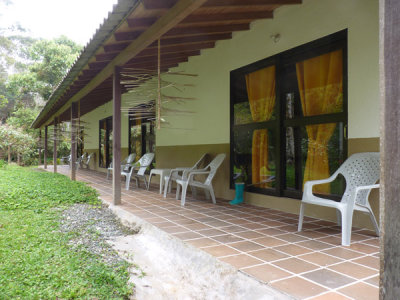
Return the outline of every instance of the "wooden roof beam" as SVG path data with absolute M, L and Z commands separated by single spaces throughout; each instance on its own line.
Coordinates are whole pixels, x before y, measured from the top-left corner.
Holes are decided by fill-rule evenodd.
M 157 0 L 142 0 L 143 5 L 146 10 L 164 10 L 169 9 L 175 5 L 177 1 L 175 0 L 161 0 L 163 1 Z
M 233 24 L 231 25 L 208 26 L 199 26 L 184 28 L 174 28 L 169 31 L 165 34 L 165 37 L 192 36 L 193 35 L 202 35 L 210 33 L 224 33 L 236 31 L 242 31 L 251 29 L 249 24 Z
M 184 19 L 180 24 L 205 23 L 215 22 L 238 21 L 249 21 L 257 19 L 273 18 L 273 12 L 270 10 L 265 10 L 263 11 L 241 12 L 229 13 L 207 14 L 193 14 Z M 151 26 L 158 18 L 152 17 L 148 17 L 146 18 L 133 18 L 127 19 L 128 25 L 131 28 L 137 29 Z
M 81 99 L 87 95 L 101 83 L 112 75 L 115 66 L 122 66 L 131 59 L 171 29 L 205 3 L 208 0 L 178 0 L 174 6 L 170 9 L 151 26 L 117 56 L 102 70 L 83 88 L 67 101 L 57 112 L 54 116 L 57 116 L 70 107 L 71 103 Z M 50 117 L 48 120 L 44 125 L 48 125 Z M 158 2 L 166 2 L 170 0 L 164 1 L 155 1 Z
M 123 43 L 114 44 L 104 45 L 103 48 L 105 52 L 117 52 L 122 51 L 128 47 L 130 43 L 131 42 L 125 42 Z
M 200 55 L 200 50 L 191 50 L 193 51 L 188 51 L 168 53 L 161 53 L 161 62 L 166 59 L 177 58 L 186 58 L 190 56 L 193 56 Z M 132 59 L 132 60 L 127 63 L 128 64 L 136 63 L 138 62 L 142 62 L 157 61 L 157 55 L 153 55 L 153 56 L 140 57 Z
M 121 41 L 134 40 L 138 38 L 143 32 L 143 30 L 137 30 L 137 31 L 119 32 L 114 33 L 115 40 L 117 41 Z
M 236 31 L 249 30 L 249 24 L 247 23 L 245 24 L 236 24 L 222 25 L 204 26 L 194 25 L 190 27 L 183 27 L 185 28 L 177 27 L 172 29 L 164 35 L 165 37 L 172 36 L 182 36 L 199 35 L 203 35 L 209 33 L 224 33 Z M 120 32 L 114 34 L 116 41 L 124 41 L 135 40 L 139 36 L 141 32 L 137 31 L 131 32 Z
M 190 16 L 183 20 L 180 24 L 204 23 L 210 23 L 232 21 L 249 21 L 257 19 L 273 18 L 273 12 L 269 10 L 263 11 L 228 13 L 208 14 L 194 14 Z
M 162 47 L 161 49 L 161 53 L 165 54 L 166 53 L 176 53 L 190 51 L 195 51 L 208 48 L 212 48 L 215 46 L 215 42 L 202 42 L 204 43 L 190 44 L 186 44 L 170 46 Z M 154 48 L 148 48 L 142 51 L 137 55 L 134 57 L 137 58 L 148 56 L 153 56 L 157 55 L 158 50 L 155 46 Z
M 303 0 L 244 0 L 246 1 L 240 0 L 209 0 L 202 6 L 207 7 L 233 7 L 248 6 L 246 7 L 253 6 L 267 6 L 280 5 L 297 4 L 301 4 Z

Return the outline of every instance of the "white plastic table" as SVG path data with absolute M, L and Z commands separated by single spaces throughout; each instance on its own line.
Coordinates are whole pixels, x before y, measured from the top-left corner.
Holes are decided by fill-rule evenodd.
M 153 175 L 160 175 L 160 194 L 162 194 L 164 182 L 164 177 L 168 174 L 170 173 L 171 169 L 153 169 L 150 171 L 148 187 L 148 190 L 151 182 L 151 179 Z

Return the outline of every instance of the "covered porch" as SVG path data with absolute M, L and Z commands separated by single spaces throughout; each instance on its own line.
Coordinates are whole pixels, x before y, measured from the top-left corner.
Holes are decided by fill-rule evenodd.
M 88 138 L 84 143 L 85 151 L 97 155 L 91 166 L 96 171 L 75 170 L 77 131 L 70 131 L 72 170 L 55 164 L 54 170 L 88 182 L 99 191 L 102 199 L 159 228 L 185 243 L 191 244 L 246 273 L 297 298 L 327 297 L 331 293 L 333 298 L 374 299 L 378 297 L 378 273 L 380 256 L 381 297 L 390 299 L 398 293 L 398 237 L 398 171 L 399 152 L 398 141 L 398 46 L 399 32 L 391 29 L 397 24 L 399 5 L 395 0 L 382 0 L 379 9 L 376 1 L 255 0 L 246 2 L 234 0 L 121 1 L 100 29 L 35 121 L 32 127 L 44 130 L 46 159 L 48 127 L 52 126 L 53 138 L 56 143 L 59 123 L 69 122 L 72 128 L 80 128 L 82 119 Z M 227 153 L 227 158 L 215 183 L 217 198 L 233 199 L 233 178 L 241 169 L 252 189 L 242 207 L 231 207 L 221 199 L 214 205 L 208 202 L 190 200 L 182 208 L 174 198 L 161 198 L 155 186 L 148 192 L 140 189 L 127 192 L 120 187 L 120 162 L 135 146 L 131 133 L 138 124 L 131 119 L 127 84 L 123 84 L 127 71 L 148 69 L 158 85 L 156 97 L 151 97 L 157 114 L 153 121 L 156 135 L 147 140 L 141 137 L 140 156 L 147 152 L 156 152 L 156 168 L 171 168 L 192 163 L 203 153 Z M 380 213 L 382 255 L 379 256 L 379 241 L 372 232 L 354 228 L 350 247 L 340 247 L 340 229 L 331 221 L 336 219 L 335 211 L 309 210 L 303 233 L 296 233 L 298 207 L 304 181 L 310 179 L 303 174 L 310 153 L 317 148 L 321 144 L 323 154 L 330 150 L 329 161 L 310 155 L 316 170 L 322 160 L 325 166 L 317 178 L 324 178 L 354 152 L 381 152 L 381 192 L 373 195 L 373 210 Z M 300 83 L 308 74 L 299 75 L 302 62 L 335 56 L 338 72 L 335 100 L 327 111 L 312 101 L 308 104 L 319 111 L 306 112 L 307 101 L 302 101 Z M 187 102 L 185 108 L 196 113 L 184 119 L 169 115 L 169 126 L 161 126 L 162 113 L 178 110 L 179 104 L 163 106 L 170 99 L 181 99 L 176 95 L 161 97 L 161 79 L 168 70 L 181 75 L 181 70 L 199 76 L 193 92 L 183 93 L 182 98 L 196 98 L 200 101 Z M 260 97 L 272 107 L 256 118 L 250 112 L 253 100 L 249 78 L 260 70 L 267 80 L 271 97 Z M 313 140 L 307 128 L 313 127 L 329 133 L 321 140 Z M 106 181 L 103 173 L 113 160 L 114 164 L 113 181 Z M 272 175 L 276 182 L 270 185 L 259 179 Z M 356 226 L 367 226 L 361 218 L 352 223 Z M 55 142 L 53 160 L 57 163 L 57 147 Z M 251 164 L 260 157 L 261 164 Z M 145 124 L 141 123 L 141 130 L 147 130 Z M 310 218 L 317 216 L 326 220 Z
M 220 261 L 227 263 L 249 276 L 297 299 L 377 299 L 379 291 L 379 238 L 371 231 L 353 228 L 351 247 L 341 247 L 340 228 L 333 223 L 313 218 L 306 218 L 303 232 L 297 232 L 298 215 L 250 205 L 230 206 L 226 200 L 218 199 L 216 205 L 205 199 L 197 199 L 189 198 L 185 206 L 181 208 L 180 201 L 175 199 L 173 193 L 166 198 L 159 194 L 158 185 L 152 185 L 149 190 L 133 187 L 128 191 L 122 190 L 122 202 L 119 208 L 125 210 L 132 220 L 140 220 L 158 228 L 180 243 L 190 244 L 198 251 L 205 251 Z M 112 181 L 107 179 L 104 173 L 80 168 L 77 173 L 77 180 L 86 182 L 98 191 L 103 202 L 112 205 Z M 69 166 L 58 166 L 58 172 L 68 176 L 70 171 Z M 48 171 L 53 171 L 52 166 L 48 166 Z

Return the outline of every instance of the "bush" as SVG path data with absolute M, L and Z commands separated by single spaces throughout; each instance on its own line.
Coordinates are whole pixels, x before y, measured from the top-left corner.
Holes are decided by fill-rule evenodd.
M 0 168 L 4 168 L 7 164 L 7 162 L 3 160 L 0 160 Z

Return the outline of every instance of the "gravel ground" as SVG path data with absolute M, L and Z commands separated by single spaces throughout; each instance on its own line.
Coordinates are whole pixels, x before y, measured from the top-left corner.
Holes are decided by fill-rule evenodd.
M 76 204 L 63 211 L 62 215 L 60 228 L 62 232 L 72 234 L 73 237 L 69 244 L 73 249 L 80 250 L 99 255 L 104 263 L 110 266 L 116 266 L 125 262 L 125 259 L 120 256 L 107 241 L 126 236 L 138 233 L 122 225 L 108 208 L 104 206 L 98 207 L 86 204 Z

